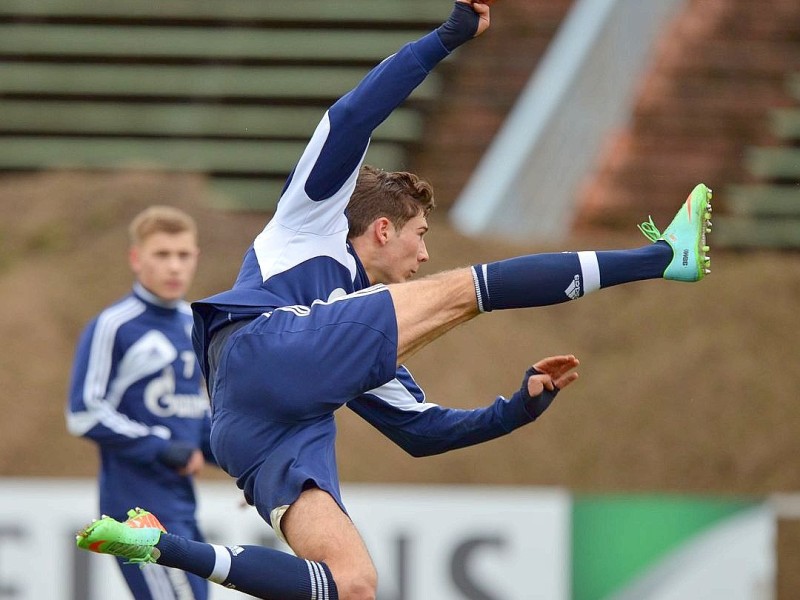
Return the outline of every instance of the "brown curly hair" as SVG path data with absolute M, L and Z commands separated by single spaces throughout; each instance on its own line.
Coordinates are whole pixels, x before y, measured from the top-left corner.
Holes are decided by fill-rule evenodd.
M 382 216 L 388 218 L 396 228 L 400 229 L 411 219 L 420 214 L 426 217 L 435 206 L 432 186 L 428 182 L 409 172 L 388 172 L 369 165 L 364 165 L 361 169 L 355 188 L 346 210 L 349 226 L 349 239 L 355 238 L 363 234 L 371 223 Z

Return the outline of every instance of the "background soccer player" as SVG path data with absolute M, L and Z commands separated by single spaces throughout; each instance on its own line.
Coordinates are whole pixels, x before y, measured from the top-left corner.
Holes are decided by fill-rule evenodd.
M 196 505 L 192 476 L 202 469 L 207 458 L 213 461 L 209 449 L 209 405 L 190 337 L 192 321 L 190 308 L 184 298 L 195 276 L 199 253 L 197 228 L 192 218 L 180 210 L 165 206 L 149 207 L 130 222 L 130 266 L 136 279 L 130 294 L 106 308 L 87 325 L 79 341 L 74 363 L 67 416 L 68 431 L 96 443 L 100 454 L 99 494 L 101 512 L 124 520 L 131 504 L 152 507 L 170 530 L 194 540 L 203 540 L 194 517 Z M 164 598 L 167 589 L 175 591 L 171 597 L 199 600 L 207 599 L 207 582 L 202 578 L 162 566 L 145 570 L 120 562 L 123 575 L 136 600 Z

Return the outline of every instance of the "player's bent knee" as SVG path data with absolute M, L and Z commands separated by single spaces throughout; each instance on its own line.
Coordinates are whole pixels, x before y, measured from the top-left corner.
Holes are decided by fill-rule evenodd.
M 374 573 L 370 575 L 346 576 L 336 582 L 339 600 L 376 600 L 377 588 L 377 577 Z
M 377 593 L 377 573 L 373 565 L 370 563 L 357 568 L 353 568 L 339 569 L 331 568 L 332 572 L 337 588 L 339 600 L 375 600 Z

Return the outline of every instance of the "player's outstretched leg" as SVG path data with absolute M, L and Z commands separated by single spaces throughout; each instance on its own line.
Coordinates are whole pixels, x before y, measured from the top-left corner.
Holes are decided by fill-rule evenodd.
M 200 542 L 169 534 L 154 515 L 138 507 L 128 512 L 129 517 L 124 523 L 107 516 L 94 521 L 76 535 L 76 541 L 79 548 L 94 552 L 113 555 L 141 565 L 152 563 L 183 570 L 213 582 L 265 600 L 306 600 L 311 597 L 320 600 L 338 600 L 337 587 L 327 566 L 321 562 L 306 560 L 271 548 L 247 545 L 227 547 Z
M 639 226 L 644 235 L 654 242 L 662 240 L 668 243 L 673 251 L 673 257 L 663 274 L 664 279 L 691 282 L 698 281 L 710 272 L 710 258 L 708 254 L 710 249 L 706 241 L 706 234 L 711 231 L 711 205 L 712 191 L 703 184 L 698 184 L 689 195 L 669 226 L 661 234 L 651 219 Z
M 481 312 L 499 310 L 548 306 L 577 299 L 597 290 L 638 281 L 661 279 L 681 281 L 698 281 L 711 271 L 706 235 L 711 229 L 711 191 L 702 183 L 695 187 L 668 228 L 661 234 L 651 220 L 639 227 L 653 244 L 632 249 L 531 254 L 442 273 L 414 281 L 387 286 L 392 295 L 398 326 L 398 357 L 402 362 L 419 349 L 453 327 L 474 317 Z
M 711 230 L 711 191 L 703 184 L 699 184 L 693 190 L 663 235 L 650 220 L 638 227 L 654 243 L 641 248 L 625 250 L 550 253 L 529 255 L 486 264 L 473 266 L 473 275 L 479 310 L 483 312 L 500 309 L 545 306 L 576 299 L 596 290 L 636 281 L 662 278 L 679 281 L 698 281 L 710 272 L 709 248 L 706 242 L 706 234 Z

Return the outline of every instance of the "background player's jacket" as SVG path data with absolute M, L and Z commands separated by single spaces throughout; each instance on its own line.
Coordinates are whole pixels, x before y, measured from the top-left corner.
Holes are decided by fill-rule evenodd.
M 255 317 L 274 308 L 328 301 L 370 285 L 365 270 L 347 241 L 348 225 L 345 210 L 353 190 L 373 132 L 448 53 L 435 31 L 402 48 L 370 71 L 354 90 L 342 97 L 325 114 L 285 186 L 274 215 L 246 253 L 237 279 L 232 289 L 192 304 L 195 315 L 194 344 L 208 381 L 208 346 L 213 333 L 223 326 L 239 319 Z M 404 367 L 400 366 L 394 379 L 348 403 L 349 407 L 414 456 L 433 454 L 495 438 L 534 420 L 523 402 L 515 398 L 510 401 L 500 397 L 489 407 L 472 410 L 449 409 L 425 401 L 424 393 Z
M 119 519 L 131 506 L 145 506 L 165 521 L 194 519 L 196 502 L 192 479 L 178 474 L 175 469 L 163 463 L 164 453 L 177 445 L 201 448 L 209 462 L 213 462 L 209 447 L 209 406 L 190 336 L 192 322 L 190 306 L 185 302 L 167 305 L 136 283 L 132 293 L 104 310 L 85 327 L 77 347 L 66 417 L 70 433 L 90 439 L 98 444 L 100 455 L 100 510 Z

